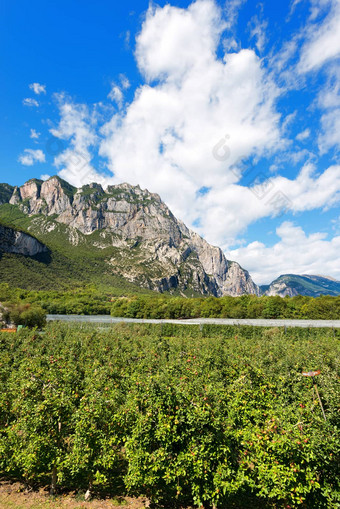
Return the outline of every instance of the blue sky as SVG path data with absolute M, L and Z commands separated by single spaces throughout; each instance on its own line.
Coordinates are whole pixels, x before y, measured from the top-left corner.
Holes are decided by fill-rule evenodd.
M 120 5 L 110 1 L 32 1 L 2 0 L 0 8 L 0 34 L 2 79 L 0 83 L 1 118 L 0 125 L 1 166 L 0 181 L 19 186 L 32 177 L 44 178 L 57 173 L 77 187 L 96 180 L 104 185 L 126 181 L 159 193 L 176 215 L 210 242 L 221 246 L 228 258 L 235 259 L 249 270 L 257 284 L 267 283 L 282 273 L 324 274 L 340 279 L 339 251 L 340 247 L 340 168 L 339 163 L 340 129 L 340 0 L 300 0 L 269 2 L 198 0 L 194 2 L 149 3 L 141 1 Z

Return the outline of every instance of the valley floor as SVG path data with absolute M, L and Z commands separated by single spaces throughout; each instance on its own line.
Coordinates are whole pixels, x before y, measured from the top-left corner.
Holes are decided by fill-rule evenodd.
M 340 320 L 327 320 L 271 319 L 244 319 L 212 318 L 176 319 L 141 319 L 133 318 L 113 317 L 106 315 L 64 315 L 52 314 L 47 316 L 47 321 L 80 322 L 109 324 L 122 323 L 120 322 L 133 323 L 163 324 L 186 325 L 218 325 L 241 326 L 264 327 L 288 327 L 311 328 L 340 328 Z

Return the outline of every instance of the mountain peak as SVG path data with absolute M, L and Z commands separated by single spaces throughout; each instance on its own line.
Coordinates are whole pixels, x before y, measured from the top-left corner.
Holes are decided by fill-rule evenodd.
M 249 274 L 236 263 L 227 261 L 220 248 L 211 245 L 177 219 L 158 195 L 140 187 L 125 183 L 111 185 L 104 191 L 102 186 L 95 182 L 85 185 L 78 189 L 59 177 L 54 175 L 44 182 L 32 179 L 13 191 L 12 195 L 7 201 L 31 219 L 30 231 L 33 230 L 37 238 L 43 233 L 42 240 L 47 246 L 51 231 L 55 237 L 59 225 L 64 225 L 67 238 L 63 239 L 62 244 L 70 243 L 74 248 L 83 244 L 90 246 L 88 251 L 94 259 L 104 257 L 106 270 L 117 273 L 128 280 L 148 288 L 160 291 L 165 290 L 213 295 L 240 295 L 246 293 L 259 294 L 259 289 L 253 282 Z
M 290 296 L 304 295 L 314 297 L 322 295 L 330 295 L 335 296 L 340 294 L 340 282 L 330 277 L 326 276 L 309 275 L 305 274 L 302 275 L 290 274 L 281 275 L 269 285 L 262 288 L 266 295 L 271 296 L 277 295 L 283 297 L 287 295 Z

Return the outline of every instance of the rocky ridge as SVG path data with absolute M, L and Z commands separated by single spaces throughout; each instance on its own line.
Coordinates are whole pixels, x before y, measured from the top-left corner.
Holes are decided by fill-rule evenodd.
M 340 295 L 340 282 L 332 278 L 326 276 L 310 275 L 305 275 L 285 274 L 280 276 L 269 285 L 261 287 L 261 291 L 268 296 L 278 296 L 283 297 L 288 296 L 293 297 L 299 295 L 303 295 L 313 297 L 317 297 L 321 295 L 328 295 L 335 296 Z
M 144 287 L 160 291 L 176 290 L 183 292 L 189 288 L 197 294 L 224 295 L 260 294 L 260 290 L 252 280 L 248 272 L 235 262 L 227 260 L 220 248 L 211 245 L 177 219 L 158 195 L 126 183 L 110 186 L 104 190 L 100 184 L 93 183 L 78 189 L 56 176 L 44 181 L 32 178 L 22 186 L 11 189 L 11 197 L 5 201 L 17 207 L 26 215 L 33 218 L 46 217 L 54 220 L 48 227 L 52 232 L 57 223 L 67 225 L 68 241 L 75 248 L 85 237 L 93 239 L 92 244 L 95 249 L 120 248 L 122 256 L 108 256 L 106 265 L 128 280 L 139 284 Z

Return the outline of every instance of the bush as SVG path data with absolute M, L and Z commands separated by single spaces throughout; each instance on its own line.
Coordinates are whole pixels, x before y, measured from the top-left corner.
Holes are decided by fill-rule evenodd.
M 37 305 L 23 304 L 8 304 L 5 311 L 4 316 L 6 322 L 14 323 L 16 326 L 21 325 L 33 328 L 33 327 L 37 327 L 41 328 L 46 325 L 46 313 L 41 307 Z

